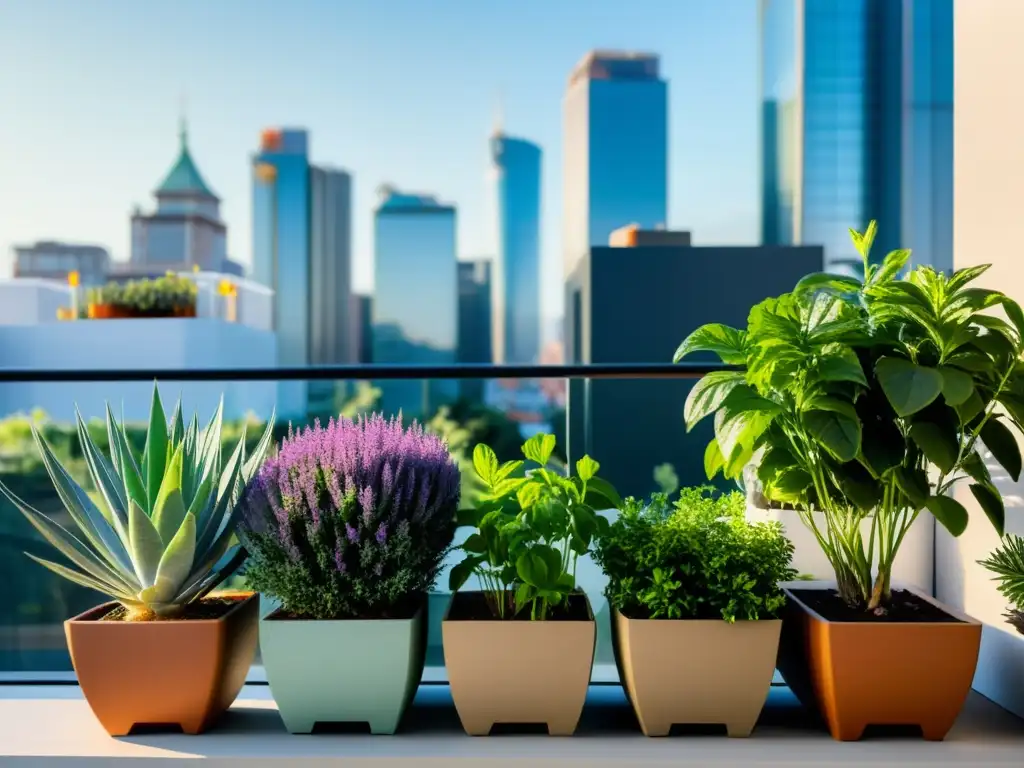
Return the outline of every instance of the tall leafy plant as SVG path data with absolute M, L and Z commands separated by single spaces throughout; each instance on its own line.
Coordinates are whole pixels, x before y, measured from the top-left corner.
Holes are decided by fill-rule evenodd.
M 975 286 L 987 265 L 959 270 L 950 277 L 923 266 L 900 278 L 911 252 L 897 249 L 876 265 L 868 258 L 877 227 L 873 221 L 864 233 L 850 232 L 863 261 L 863 279 L 822 273 L 805 277 L 792 292 L 763 302 L 752 308 L 746 330 L 711 323 L 696 330 L 678 346 L 675 361 L 699 351 L 714 353 L 737 370 L 711 373 L 694 386 L 684 408 L 688 429 L 707 416 L 714 416 L 715 438 L 707 447 L 704 465 L 709 478 L 720 472 L 733 479 L 757 456 L 757 476 L 768 500 L 794 505 L 833 566 L 840 594 L 848 604 L 880 614 L 890 598 L 894 559 L 910 527 L 924 510 L 958 537 L 968 525 L 968 510 L 949 494 L 962 479 L 999 533 L 1003 533 L 1005 509 L 980 453 L 981 443 L 1016 481 L 1021 472 L 1021 456 L 1013 433 L 1024 425 L 1024 316 L 1018 304 L 1000 292 Z M 823 524 L 811 513 L 821 511 Z

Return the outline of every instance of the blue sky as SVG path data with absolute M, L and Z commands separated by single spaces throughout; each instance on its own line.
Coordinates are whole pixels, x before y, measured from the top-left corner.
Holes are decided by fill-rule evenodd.
M 386 180 L 405 190 L 430 192 L 458 206 L 459 257 L 493 254 L 493 199 L 487 173 L 487 141 L 501 93 L 507 132 L 537 141 L 543 148 L 543 313 L 550 318 L 561 312 L 561 99 L 570 69 L 591 48 L 621 48 L 659 53 L 670 90 L 670 227 L 693 229 L 695 243 L 755 243 L 757 236 L 757 13 L 755 0 L 232 0 L 8 0 L 0 3 L 0 249 L 6 257 L 11 245 L 46 238 L 100 243 L 121 259 L 129 255 L 129 215 L 134 204 L 150 206 L 150 193 L 175 158 L 181 95 L 185 93 L 193 154 L 211 187 L 222 197 L 232 257 L 250 262 L 251 193 L 248 160 L 262 128 L 281 124 L 310 128 L 313 162 L 349 169 L 355 176 L 354 278 L 357 289 L 372 288 L 372 211 L 375 187 Z

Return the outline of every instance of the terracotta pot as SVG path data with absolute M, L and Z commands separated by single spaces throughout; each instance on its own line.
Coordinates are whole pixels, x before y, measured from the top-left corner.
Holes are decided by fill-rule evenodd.
M 177 318 L 196 318 L 196 307 L 193 305 L 186 307 L 178 307 L 173 312 L 173 316 Z
M 956 619 L 949 622 L 917 622 L 829 621 L 800 601 L 791 590 L 834 589 L 834 582 L 790 582 L 783 585 L 788 597 L 778 664 L 780 673 L 802 704 L 821 713 L 834 739 L 845 741 L 859 740 L 868 725 L 917 725 L 926 740 L 943 740 L 957 718 L 969 694 L 978 659 L 982 628 L 979 622 L 910 587 L 902 586 Z
M 257 594 L 210 596 L 238 601 L 219 619 L 139 622 L 103 621 L 98 620 L 118 604 L 106 603 L 65 622 L 65 632 L 73 665 L 82 691 L 94 714 L 111 736 L 126 736 L 135 725 L 178 725 L 186 734 L 197 734 L 207 729 L 233 702 L 244 683 L 256 651 L 259 603 Z
M 575 594 L 569 599 L 585 603 L 587 620 L 559 620 L 547 621 L 476 619 L 451 619 L 453 612 L 468 600 L 474 601 L 480 593 L 460 592 L 454 595 L 442 626 L 444 654 L 451 693 L 464 730 L 471 735 L 488 735 L 494 724 L 546 724 L 550 735 L 569 736 L 574 733 L 583 709 L 590 682 L 596 638 L 596 626 L 588 600 L 584 594 Z
M 311 733 L 316 723 L 338 723 L 367 722 L 372 734 L 394 734 L 421 681 L 426 651 L 426 609 L 421 607 L 413 618 L 404 620 L 343 620 L 323 621 L 279 618 L 274 613 L 260 620 L 260 649 L 270 688 L 286 727 L 290 733 Z
M 99 303 L 90 303 L 88 306 L 88 317 L 92 319 L 122 319 L 128 317 L 122 308 L 116 306 L 111 304 Z
M 782 624 L 782 620 L 738 621 L 731 624 L 721 620 L 631 620 L 616 611 L 614 615 L 621 678 L 644 734 L 648 736 L 667 736 L 674 724 L 724 724 L 730 737 L 748 737 L 757 722 L 768 695 L 774 674 Z

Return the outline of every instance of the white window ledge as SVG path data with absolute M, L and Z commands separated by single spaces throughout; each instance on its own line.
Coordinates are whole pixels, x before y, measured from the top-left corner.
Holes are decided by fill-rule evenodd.
M 358 734 L 288 735 L 282 726 L 267 686 L 248 686 L 218 728 L 198 737 L 169 733 L 110 739 L 97 723 L 75 685 L 26 686 L 0 685 L 0 765 L 77 766 L 128 766 L 145 759 L 213 759 L 215 766 L 279 766 L 339 764 L 349 768 L 456 768 L 522 768 L 614 766 L 642 768 L 715 765 L 728 766 L 902 766 L 1020 766 L 1024 747 L 1024 723 L 975 692 L 946 742 L 926 742 L 917 737 L 881 735 L 856 743 L 838 743 L 813 724 L 785 689 L 774 688 L 760 724 L 750 739 L 730 739 L 722 735 L 683 735 L 651 740 L 640 734 L 619 687 L 593 687 L 578 733 L 569 739 L 530 734 L 471 737 L 463 735 L 446 686 L 423 686 L 401 734 L 389 737 Z

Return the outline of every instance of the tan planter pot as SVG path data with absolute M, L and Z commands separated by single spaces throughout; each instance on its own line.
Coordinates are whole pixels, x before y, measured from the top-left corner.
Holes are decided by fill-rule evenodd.
M 581 715 L 590 682 L 596 638 L 596 625 L 586 595 L 573 595 L 571 601 L 582 601 L 588 619 L 543 621 L 451 618 L 459 615 L 466 604 L 480 599 L 480 593 L 460 592 L 455 594 L 442 625 L 444 656 L 452 696 L 464 729 L 470 735 L 488 735 L 494 724 L 546 724 L 550 735 L 569 736 L 574 733 Z
M 778 662 L 779 670 L 795 695 L 809 708 L 818 709 L 835 740 L 858 741 L 868 725 L 918 725 L 927 740 L 943 740 L 955 722 L 971 690 L 980 648 L 982 628 L 979 622 L 914 589 L 902 586 L 945 612 L 952 620 L 912 622 L 830 621 L 806 605 L 798 596 L 801 591 L 834 588 L 834 582 L 791 582 L 783 585 L 789 598 Z
M 631 620 L 616 611 L 614 617 L 622 680 L 643 732 L 646 736 L 667 736 L 674 724 L 724 724 L 730 737 L 749 737 L 759 717 L 769 692 L 775 669 L 782 624 L 781 620 L 741 621 L 732 624 L 719 620 Z

